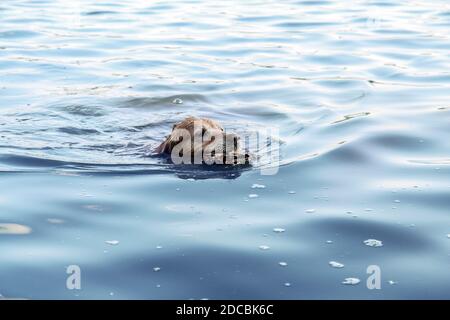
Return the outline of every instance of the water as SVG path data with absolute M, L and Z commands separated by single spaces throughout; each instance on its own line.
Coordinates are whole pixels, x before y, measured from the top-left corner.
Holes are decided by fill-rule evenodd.
M 26 298 L 109 299 L 213 299 L 262 298 L 283 299 L 348 298 L 367 299 L 450 298 L 450 104 L 450 6 L 447 1 L 354 1 L 351 6 L 345 1 L 169 1 L 75 1 L 13 0 L 0 3 L 0 294 L 4 297 Z M 278 174 L 262 176 L 258 167 L 223 171 L 174 167 L 149 154 L 176 122 L 188 115 L 210 117 L 239 132 L 251 132 L 267 128 L 279 129 L 281 159 Z M 81 271 L 81 290 L 66 289 L 66 267 L 77 264 Z M 366 288 L 367 266 L 378 265 L 381 271 L 381 290 Z M 372 249 L 363 242 L 368 239 L 380 240 L 384 246 Z M 338 260 L 345 268 L 330 268 L 329 262 Z

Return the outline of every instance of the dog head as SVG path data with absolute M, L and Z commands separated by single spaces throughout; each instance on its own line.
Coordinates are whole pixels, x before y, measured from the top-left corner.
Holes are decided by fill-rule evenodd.
M 199 164 L 203 163 L 210 164 L 236 164 L 240 161 L 248 161 L 248 155 L 241 155 L 239 144 L 239 137 L 231 133 L 226 133 L 221 125 L 214 120 L 202 118 L 189 117 L 174 125 L 171 133 L 161 145 L 155 150 L 157 153 L 171 155 L 172 161 L 176 163 L 181 159 L 183 163 L 192 163 Z

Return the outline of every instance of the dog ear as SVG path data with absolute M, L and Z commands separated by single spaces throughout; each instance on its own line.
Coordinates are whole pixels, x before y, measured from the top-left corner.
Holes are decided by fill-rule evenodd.
M 169 141 L 165 143 L 164 147 L 163 152 L 169 154 L 171 153 L 173 146 L 173 142 L 171 141 Z
M 170 135 L 166 137 L 165 141 L 160 144 L 155 150 L 155 152 L 159 154 L 166 153 L 170 153 L 173 146 L 173 143 L 170 138 Z
M 164 151 L 166 146 L 166 141 L 165 141 L 159 145 L 155 150 L 154 152 L 160 154 L 166 152 Z
M 172 140 L 174 139 L 170 136 L 169 136 L 164 143 L 161 144 L 161 153 L 163 153 L 170 154 L 175 146 L 180 142 L 183 140 L 180 138 L 177 140 Z

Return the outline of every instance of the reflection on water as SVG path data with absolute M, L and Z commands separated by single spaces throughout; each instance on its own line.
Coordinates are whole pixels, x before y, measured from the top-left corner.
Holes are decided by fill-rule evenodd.
M 0 296 L 28 298 L 141 298 L 160 299 L 183 298 L 288 298 L 449 298 L 450 229 L 449 48 L 450 5 L 445 1 L 355 1 L 350 8 L 344 1 L 227 1 L 222 3 L 203 1 L 81 1 L 11 0 L 0 4 L 0 278 Z M 173 124 L 189 115 L 214 118 L 239 135 L 273 129 L 280 142 L 280 167 L 276 175 L 262 175 L 259 167 L 232 168 L 176 167 L 150 154 L 171 130 Z M 66 290 L 66 267 L 79 264 L 83 274 L 81 290 Z M 367 266 L 378 265 L 382 273 L 382 290 L 366 289 Z M 346 279 L 361 280 L 346 287 Z M 258 154 L 267 158 L 265 149 Z

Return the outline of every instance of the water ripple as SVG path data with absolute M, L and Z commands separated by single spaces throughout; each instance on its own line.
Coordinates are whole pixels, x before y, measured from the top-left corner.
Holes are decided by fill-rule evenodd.
M 2 259 L 2 295 L 32 298 L 299 298 L 449 298 L 448 245 L 450 118 L 449 105 L 450 75 L 449 36 L 450 12 L 446 0 L 355 1 L 349 10 L 349 3 L 335 0 L 237 1 L 214 2 L 202 1 L 91 1 L 10 0 L 0 4 L 0 156 L 0 229 Z M 259 166 L 218 168 L 175 166 L 151 153 L 177 122 L 189 115 L 214 118 L 240 136 L 271 129 L 281 156 L 276 166 L 269 160 L 268 145 L 254 152 L 263 160 Z M 70 290 L 62 290 L 61 269 L 74 262 L 86 266 L 87 285 L 77 297 Z M 383 270 L 383 290 L 367 290 L 364 286 L 367 265 L 378 264 Z M 383 247 L 369 248 L 363 242 L 368 239 L 382 240 Z M 341 286 L 346 277 L 362 279 L 357 286 Z M 279 168 L 275 176 L 260 175 L 262 168 Z M 329 268 L 329 261 L 340 261 L 346 268 Z M 112 239 L 120 242 L 113 247 L 104 244 Z M 285 232 L 273 233 L 274 228 L 282 228 Z M 397 286 L 384 286 L 391 279 Z

